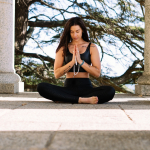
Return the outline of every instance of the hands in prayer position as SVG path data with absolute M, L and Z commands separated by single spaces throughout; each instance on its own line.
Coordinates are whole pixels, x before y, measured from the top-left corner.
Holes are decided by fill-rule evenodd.
M 78 48 L 76 44 L 74 47 L 72 60 L 74 63 L 75 65 L 76 61 L 80 64 L 82 63 L 82 61 L 80 57 L 79 49 Z

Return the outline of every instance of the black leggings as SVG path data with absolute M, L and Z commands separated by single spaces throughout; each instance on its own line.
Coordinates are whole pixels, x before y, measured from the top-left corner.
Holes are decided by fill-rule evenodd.
M 115 90 L 113 87 L 109 86 L 102 86 L 94 88 L 93 87 L 89 78 L 66 78 L 64 85 L 64 87 L 62 87 L 54 85 L 47 83 L 39 83 L 37 87 L 37 90 L 42 97 L 49 99 L 53 101 L 62 101 L 72 103 L 78 103 L 79 97 L 86 97 L 97 96 L 99 101 L 98 102 L 99 104 L 107 102 L 113 99 L 113 98 L 115 94 Z

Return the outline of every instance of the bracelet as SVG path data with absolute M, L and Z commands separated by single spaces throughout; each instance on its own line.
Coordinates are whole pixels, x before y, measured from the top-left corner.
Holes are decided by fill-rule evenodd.
M 80 65 L 81 67 L 84 63 L 84 59 Z

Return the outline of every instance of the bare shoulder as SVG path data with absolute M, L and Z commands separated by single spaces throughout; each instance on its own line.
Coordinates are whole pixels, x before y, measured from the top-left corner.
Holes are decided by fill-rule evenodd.
M 97 46 L 93 43 L 91 43 L 90 48 L 97 48 Z
M 56 56 L 60 56 L 58 57 L 62 56 L 63 57 L 64 50 L 63 52 L 64 48 L 65 47 L 61 47 L 56 53 Z
M 97 46 L 93 43 L 91 43 L 90 48 L 90 53 L 92 54 L 93 53 L 97 53 L 98 51 L 98 50 Z
M 62 53 L 64 48 L 64 46 L 62 46 L 58 51 L 56 54 L 58 53 Z
M 54 66 L 54 70 L 55 70 L 60 67 L 63 66 L 64 57 L 63 52 L 63 47 L 61 47 L 57 52 L 55 58 Z

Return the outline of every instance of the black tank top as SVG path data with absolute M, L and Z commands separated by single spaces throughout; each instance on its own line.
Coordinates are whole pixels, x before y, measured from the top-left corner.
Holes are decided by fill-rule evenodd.
M 85 52 L 81 54 L 80 53 L 81 60 L 84 60 L 87 64 L 91 65 L 90 51 L 90 47 L 91 43 L 90 42 Z M 65 64 L 69 63 L 72 59 L 73 55 L 74 54 L 70 53 L 68 47 L 67 50 L 66 55 L 64 59 Z M 87 71 L 83 69 L 81 65 L 79 71 L 79 72 L 85 72 Z M 75 65 L 75 72 L 77 72 L 78 70 L 78 65 Z M 73 67 L 68 71 L 69 72 L 73 72 Z

